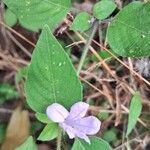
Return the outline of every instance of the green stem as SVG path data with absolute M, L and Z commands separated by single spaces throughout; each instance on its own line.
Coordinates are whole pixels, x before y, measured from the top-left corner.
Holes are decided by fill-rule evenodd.
M 82 56 L 81 57 L 77 71 L 77 72 L 78 77 L 82 68 L 87 54 L 90 46 L 94 37 L 98 27 L 98 23 L 97 20 L 94 24 L 92 32 L 90 36 L 85 45 Z
M 99 39 L 100 45 L 104 46 L 103 45 L 103 40 L 102 27 L 102 23 L 100 19 L 99 22 Z M 100 47 L 100 49 L 101 49 L 101 48 Z
M 57 143 L 57 150 L 61 150 L 61 142 L 62 134 L 62 130 L 60 128 L 58 132 Z

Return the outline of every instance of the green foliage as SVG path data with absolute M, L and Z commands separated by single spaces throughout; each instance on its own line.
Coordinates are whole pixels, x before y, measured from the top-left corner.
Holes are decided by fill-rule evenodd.
M 118 13 L 113 21 L 109 26 L 107 34 L 108 42 L 113 51 L 119 55 L 123 56 L 136 57 L 146 56 L 150 56 L 150 48 L 149 50 L 150 44 L 150 30 L 149 26 L 150 22 L 150 3 L 134 2 L 125 7 Z
M 71 62 L 68 56 L 61 46 L 52 34 L 47 25 L 45 27 L 40 37 L 32 56 L 31 64 L 28 71 L 28 77 L 27 77 L 25 90 L 26 90 L 27 101 L 30 107 L 34 110 L 41 113 L 45 113 L 47 107 L 51 104 L 55 102 L 61 103 L 64 107 L 68 108 L 73 104 L 78 101 L 82 100 L 82 89 L 81 84 L 78 78 Z
M 113 57 L 106 51 L 100 51 L 99 54 L 102 59 L 109 59 Z M 98 62 L 99 62 L 99 61 L 95 55 L 93 53 L 92 58 L 92 60 Z M 110 49 L 109 51 L 111 51 L 113 53 Z
M 97 114 L 99 115 L 97 117 L 101 120 L 105 120 L 109 117 L 109 113 L 105 112 L 101 112 Z
M 4 103 L 7 99 L 8 100 L 15 99 L 19 97 L 19 93 L 16 91 L 15 87 L 8 84 L 0 84 L 0 104 Z
M 130 104 L 130 108 L 128 120 L 128 123 L 126 135 L 127 137 L 131 132 L 135 126 L 139 116 L 140 116 L 142 109 L 141 97 L 139 93 L 140 92 L 136 92 L 133 97 Z
M 72 150 L 111 150 L 111 148 L 107 142 L 99 138 L 95 137 L 92 137 L 90 138 L 91 144 L 87 144 L 84 140 L 76 139 L 74 144 L 72 148 Z
M 115 3 L 111 0 L 101 0 L 101 1 L 95 4 L 93 10 L 93 14 L 97 19 L 102 20 L 106 18 L 112 14 L 112 13 L 116 8 L 116 7 Z
M 87 30 L 91 27 L 91 23 L 90 22 L 91 18 L 87 12 L 82 12 L 78 14 L 75 18 L 70 28 L 71 30 L 76 31 L 81 31 L 82 32 Z
M 42 28 L 44 26 L 42 25 L 48 24 L 51 29 L 53 29 L 65 16 L 69 10 L 70 8 L 70 0 L 3 0 L 4 2 L 8 7 L 17 17 L 22 26 L 32 30 L 35 31 Z
M 23 144 L 15 149 L 16 150 L 37 150 L 37 147 L 33 140 L 34 139 L 30 136 Z
M 50 124 L 48 123 L 52 123 L 52 121 L 48 118 L 46 114 L 38 113 L 36 113 L 36 118 L 43 123 Z
M 7 25 L 11 27 L 15 25 L 17 22 L 17 18 L 15 14 L 13 12 L 8 9 L 7 9 L 4 14 L 4 20 Z
M 100 54 L 101 58 L 104 59 L 108 59 L 112 57 L 107 51 L 101 51 Z M 110 51 L 111 51 L 111 50 L 110 49 Z
M 104 140 L 110 143 L 111 142 L 113 142 L 117 140 L 117 134 L 116 129 L 115 131 L 113 127 L 112 129 L 105 131 L 102 137 Z
M 38 140 L 43 141 L 49 141 L 57 137 L 59 132 L 59 128 L 57 124 L 55 123 L 49 123 L 51 124 L 47 124 L 41 133 L 38 138 Z

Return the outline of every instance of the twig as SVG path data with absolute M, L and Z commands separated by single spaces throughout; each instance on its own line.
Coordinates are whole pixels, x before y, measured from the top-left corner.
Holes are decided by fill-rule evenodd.
M 121 86 L 125 86 L 132 94 L 134 94 L 134 90 L 130 87 L 129 88 L 129 84 L 128 86 L 125 82 L 119 80 L 117 77 L 112 71 L 109 67 L 103 60 L 100 56 L 92 46 L 90 46 L 90 48 L 91 52 L 95 55 L 100 62 L 102 62 L 103 67 L 107 70 L 112 77 L 116 79 L 116 81 L 121 82 Z M 82 35 L 78 33 L 76 33 L 79 38 L 85 42 L 87 41 L 82 37 Z
M 81 77 L 79 77 L 80 79 L 92 87 L 100 93 L 105 96 L 107 95 L 102 91 L 87 81 L 83 78 Z
M 120 90 L 120 86 L 121 85 L 117 86 L 115 92 L 116 90 L 116 113 L 117 111 L 116 115 L 115 126 L 118 126 L 120 122 L 121 116 L 121 112 L 120 114 L 121 110 L 121 105 L 119 96 L 120 92 L 121 88 Z
M 22 50 L 25 54 L 31 58 L 31 53 L 18 41 L 8 30 L 7 33 L 13 42 Z
M 0 25 L 4 26 L 4 27 L 10 31 L 15 34 L 22 39 L 34 47 L 35 47 L 35 44 L 30 41 L 25 37 L 21 35 L 21 34 L 17 32 L 13 29 L 11 28 L 1 21 L 0 20 Z
M 126 143 L 131 143 L 136 141 L 137 142 L 143 142 L 138 140 L 137 141 L 137 137 L 132 139 L 131 140 L 126 142 L 112 150 L 122 150 L 120 149 L 128 144 Z M 146 133 L 146 132 L 142 134 L 138 137 L 141 137 L 145 135 Z
M 139 74 L 135 71 L 130 69 L 131 68 L 127 65 L 116 56 L 106 48 L 99 44 L 97 41 L 94 40 L 92 41 L 103 49 L 105 50 L 113 57 L 125 67 L 129 70 L 134 74 L 140 78 L 142 80 L 148 85 L 150 86 L 150 82 L 149 82 Z

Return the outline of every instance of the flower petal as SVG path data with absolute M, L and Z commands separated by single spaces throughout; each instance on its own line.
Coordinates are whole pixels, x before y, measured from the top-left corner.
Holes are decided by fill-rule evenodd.
M 47 115 L 49 119 L 53 121 L 54 122 L 64 122 L 64 120 L 68 117 L 69 113 L 63 106 L 57 103 L 55 103 L 47 107 L 46 112 Z
M 90 117 L 87 117 L 80 119 L 74 121 L 74 129 L 79 132 L 82 133 L 89 135 L 93 135 L 97 133 L 100 129 L 101 124 L 100 119 L 99 121 L 96 117 L 92 116 L 88 116 Z
M 87 111 L 88 111 L 89 105 L 89 104 L 82 102 L 78 102 L 76 103 L 71 107 L 69 116 L 68 117 L 69 121 L 71 118 L 71 120 L 75 120 L 81 118 L 85 116 Z
M 81 132 L 76 130 L 70 126 L 65 123 L 59 123 L 59 126 L 64 129 L 64 130 L 68 135 L 70 139 L 72 139 L 76 137 L 78 137 L 82 139 L 83 139 L 90 144 L 90 140 L 89 140 L 88 136 L 85 136 L 87 135 Z
M 73 128 L 69 126 L 65 123 L 59 123 L 59 126 L 64 129 L 64 132 L 65 130 L 68 135 L 70 139 L 76 138 L 75 137 L 75 130 Z
M 76 132 L 76 136 L 80 138 L 85 140 L 87 143 L 91 144 L 90 140 L 87 135 L 79 132 Z

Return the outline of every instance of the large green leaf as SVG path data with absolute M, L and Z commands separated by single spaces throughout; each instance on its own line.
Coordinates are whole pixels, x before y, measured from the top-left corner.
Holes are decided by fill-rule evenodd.
M 139 116 L 140 116 L 142 109 L 141 97 L 139 93 L 140 92 L 136 92 L 133 97 L 130 104 L 130 108 L 128 120 L 128 123 L 126 136 L 128 136 L 131 132 L 135 126 Z
M 76 139 L 74 144 L 72 148 L 72 150 L 111 150 L 111 148 L 107 142 L 99 138 L 95 137 L 92 137 L 90 138 L 91 144 L 89 144 L 83 140 L 79 139 Z
M 43 27 L 43 25 L 48 24 L 51 29 L 55 27 L 65 16 L 69 10 L 71 3 L 70 5 L 70 0 L 3 0 L 10 10 L 14 12 L 14 14 L 16 14 L 20 22 L 23 26 L 27 28 L 35 31 L 38 29 Z
M 45 113 L 47 107 L 51 104 L 56 102 L 62 104 L 64 107 L 69 108 L 70 106 L 78 101 L 82 100 L 82 87 L 71 62 L 68 56 L 61 46 L 50 31 L 48 26 L 45 26 L 45 27 L 40 37 L 36 47 L 33 53 L 30 67 L 29 67 L 25 90 L 26 90 L 27 101 L 31 108 L 36 111 L 43 113 Z
M 37 150 L 37 147 L 33 140 L 34 139 L 30 136 L 23 144 L 15 149 L 16 150 Z
M 150 54 L 150 27 L 149 29 L 150 21 L 150 2 L 146 3 L 138 2 L 133 2 L 127 6 L 121 11 L 118 14 L 110 25 L 107 33 L 108 42 L 111 48 L 118 54 L 122 56 L 138 57 L 143 56 L 149 56 Z

